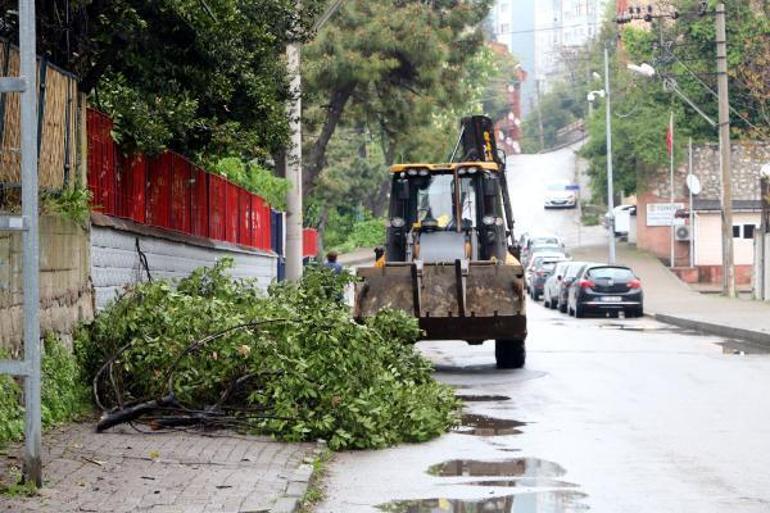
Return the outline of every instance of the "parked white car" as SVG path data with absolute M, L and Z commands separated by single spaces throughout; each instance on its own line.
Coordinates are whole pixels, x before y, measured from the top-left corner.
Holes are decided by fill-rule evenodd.
M 556 309 L 559 304 L 560 291 L 561 283 L 566 273 L 567 269 L 572 262 L 570 261 L 563 261 L 556 264 L 556 266 L 553 272 L 545 282 L 543 294 L 544 306 L 551 309 Z
M 564 181 L 547 184 L 544 199 L 544 209 L 555 208 L 576 208 L 578 199 L 577 194 L 578 187 L 570 182 Z
M 613 211 L 615 220 L 614 227 L 614 232 L 615 236 L 627 236 L 629 231 L 631 214 L 636 211 L 636 205 L 621 205 L 614 208 Z M 609 224 L 610 217 L 609 212 L 605 214 L 604 225 L 608 226 Z

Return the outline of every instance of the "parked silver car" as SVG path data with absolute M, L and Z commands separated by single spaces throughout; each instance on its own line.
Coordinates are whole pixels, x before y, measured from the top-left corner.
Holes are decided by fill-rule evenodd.
M 555 309 L 559 306 L 559 302 L 561 283 L 566 272 L 569 266 L 572 262 L 568 261 L 564 261 L 557 263 L 553 272 L 548 278 L 545 283 L 543 293 L 544 306 L 551 309 Z

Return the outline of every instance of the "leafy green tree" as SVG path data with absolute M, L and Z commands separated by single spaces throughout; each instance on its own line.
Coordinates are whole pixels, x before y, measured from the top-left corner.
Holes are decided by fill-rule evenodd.
M 310 108 L 306 111 L 307 147 L 304 170 L 304 190 L 311 191 L 327 162 L 326 155 L 327 149 L 349 103 L 353 102 L 371 131 L 381 136 L 385 163 L 391 163 L 396 155 L 395 143 L 410 125 L 426 125 L 426 112 L 417 105 L 422 96 L 433 98 L 432 108 L 436 110 L 452 98 L 464 64 L 481 45 L 482 39 L 479 27 L 489 8 L 490 0 L 459 2 L 452 0 L 435 0 L 429 3 L 416 0 L 387 0 L 379 2 L 350 0 L 312 43 L 306 46 L 304 71 Z
M 656 21 L 646 27 L 625 26 L 619 30 L 609 13 L 599 38 L 584 48 L 574 61 L 579 91 L 583 98 L 589 90 L 603 88 L 602 83 L 590 79 L 591 70 L 602 72 L 602 44 L 620 39 L 620 44 L 610 44 L 610 77 L 613 94 L 612 130 L 615 186 L 628 194 L 639 191 L 657 171 L 668 164 L 665 137 L 669 116 L 673 112 L 676 129 L 675 154 L 678 163 L 684 156 L 687 137 L 692 136 L 696 141 L 716 141 L 716 131 L 699 115 L 676 96 L 663 90 L 660 76 L 672 77 L 684 93 L 713 119 L 718 117 L 716 95 L 715 32 L 713 16 L 682 16 L 675 20 Z M 736 0 L 727 6 L 728 68 L 733 138 L 764 139 L 770 135 L 770 77 L 767 64 L 770 60 L 770 22 L 767 5 L 751 0 Z M 589 138 L 581 152 L 589 161 L 596 197 L 606 198 L 605 102 L 600 101 L 587 123 Z M 656 68 L 657 76 L 652 80 L 633 74 L 625 68 L 628 62 L 639 64 L 645 62 Z M 681 13 L 697 13 L 699 2 L 693 0 L 677 0 L 672 5 Z M 528 123 L 527 140 L 532 145 L 531 123 Z M 707 10 L 714 10 L 716 2 L 710 1 Z M 668 44 L 659 45 L 661 38 Z
M 39 50 L 53 62 L 78 74 L 81 90 L 92 93 L 93 102 L 116 120 L 116 137 L 127 152 L 134 148 L 152 152 L 173 148 L 204 162 L 223 156 L 266 159 L 270 153 L 285 144 L 287 129 L 285 107 L 288 91 L 282 54 L 288 40 L 305 40 L 311 35 L 310 26 L 325 0 L 305 0 L 302 13 L 296 14 L 294 0 L 73 0 L 69 2 L 37 2 Z M 19 23 L 13 12 L 16 1 L 0 0 L 0 14 L 8 27 Z

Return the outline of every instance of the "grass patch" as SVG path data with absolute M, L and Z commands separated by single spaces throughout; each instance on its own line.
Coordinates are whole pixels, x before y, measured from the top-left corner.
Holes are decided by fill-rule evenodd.
M 313 461 L 313 473 L 307 489 L 300 503 L 299 513 L 312 513 L 315 506 L 325 498 L 325 489 L 323 486 L 323 482 L 328 470 L 328 465 L 333 457 L 333 452 L 328 449 L 324 449 Z
M 42 377 L 41 392 L 42 390 L 41 405 L 43 428 L 50 428 L 63 423 L 81 418 L 91 411 L 90 392 L 76 360 L 70 350 L 66 348 L 56 336 L 49 334 L 44 337 L 41 369 Z M 22 387 L 19 380 L 3 374 L 0 378 L 0 448 L 6 447 L 8 443 L 22 440 L 24 431 L 24 409 L 22 403 Z M 8 358 L 7 353 L 0 354 L 0 358 Z
M 38 490 L 33 482 L 24 482 L 21 471 L 17 466 L 10 466 L 8 476 L 10 483 L 5 483 L 0 480 L 0 495 L 9 498 L 33 497 L 38 495 Z
M 585 203 L 581 203 L 581 223 L 585 226 L 596 226 L 600 224 L 602 216 L 606 210 L 604 206 Z

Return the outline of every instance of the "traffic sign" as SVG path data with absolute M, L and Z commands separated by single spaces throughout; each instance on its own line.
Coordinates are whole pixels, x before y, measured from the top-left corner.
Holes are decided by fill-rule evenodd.
M 686 181 L 687 186 L 690 191 L 693 195 L 699 195 L 702 189 L 701 186 L 701 182 L 697 176 L 692 174 L 688 174 Z

